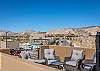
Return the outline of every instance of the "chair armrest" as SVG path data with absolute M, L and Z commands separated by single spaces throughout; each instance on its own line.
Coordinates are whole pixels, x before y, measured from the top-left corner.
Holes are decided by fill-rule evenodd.
M 83 66 L 82 63 L 83 59 L 78 59 L 77 62 L 77 68 L 81 68 Z
M 70 61 L 71 57 L 64 57 L 64 62 L 69 61 Z
M 86 59 L 82 61 L 83 64 L 90 63 L 94 63 L 94 60 L 90 59 Z

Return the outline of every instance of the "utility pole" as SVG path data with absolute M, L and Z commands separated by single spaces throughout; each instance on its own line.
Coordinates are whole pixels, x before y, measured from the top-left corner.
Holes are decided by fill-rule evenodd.
M 6 35 L 6 49 L 7 47 L 7 33 L 8 33 L 7 31 L 5 37 Z
M 96 39 L 96 71 L 99 71 L 100 69 L 100 32 L 97 32 Z

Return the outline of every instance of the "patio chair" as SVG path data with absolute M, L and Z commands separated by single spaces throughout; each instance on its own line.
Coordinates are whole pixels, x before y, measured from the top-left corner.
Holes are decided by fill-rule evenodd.
M 33 61 L 36 63 L 45 64 L 49 65 L 53 62 L 57 61 L 57 58 L 56 58 L 54 49 L 44 49 L 44 55 L 43 59 Z
M 92 59 L 87 59 L 83 60 L 82 65 L 82 66 L 83 69 L 81 70 L 86 71 L 96 71 L 96 67 L 95 69 L 96 65 L 96 54 L 94 54 Z
M 73 50 L 73 51 L 70 57 L 65 57 L 64 62 L 64 70 L 67 71 L 80 71 L 80 67 L 81 63 L 84 58 L 83 50 Z
M 20 56 L 22 59 L 28 59 L 29 56 L 28 55 L 26 52 L 27 51 L 21 51 Z

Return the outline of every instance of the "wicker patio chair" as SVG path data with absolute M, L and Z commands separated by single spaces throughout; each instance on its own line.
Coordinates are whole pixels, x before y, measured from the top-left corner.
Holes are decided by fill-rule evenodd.
M 82 62 L 82 61 L 84 58 L 83 50 L 73 50 L 73 51 L 70 57 L 65 57 L 64 62 L 64 70 L 67 71 L 80 71 L 80 66 Z
M 53 62 L 57 61 L 58 60 L 56 56 L 55 55 L 55 50 L 53 49 L 44 49 L 44 55 L 43 59 L 35 60 L 33 61 L 36 63 L 49 65 Z
M 82 65 L 82 71 L 96 71 L 96 54 L 94 54 L 92 59 L 87 59 L 83 60 Z

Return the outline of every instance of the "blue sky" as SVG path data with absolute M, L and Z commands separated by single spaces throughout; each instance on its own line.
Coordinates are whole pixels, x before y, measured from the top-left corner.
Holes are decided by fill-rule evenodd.
M 100 27 L 100 0 L 0 0 L 0 29 L 4 29 L 17 32 L 26 30 L 30 30 L 30 29 L 38 31 L 47 31 L 53 29 L 66 28 L 81 27 L 95 25 L 99 25 Z

